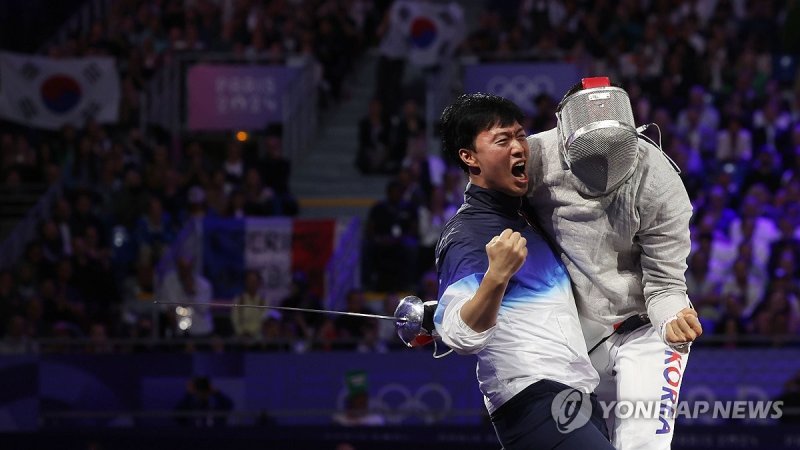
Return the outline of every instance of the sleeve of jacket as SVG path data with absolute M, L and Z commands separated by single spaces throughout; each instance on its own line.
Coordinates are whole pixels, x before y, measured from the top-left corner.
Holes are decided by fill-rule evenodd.
M 498 325 L 496 325 L 482 332 L 476 332 L 463 322 L 460 313 L 461 309 L 476 293 L 488 265 L 488 260 L 481 246 L 474 245 L 451 244 L 447 246 L 447 250 L 438 258 L 440 281 L 440 290 L 439 301 L 434 316 L 434 323 L 437 332 L 445 343 L 457 353 L 462 354 L 473 354 L 481 351 L 490 341 Z
M 649 153 L 642 162 L 648 163 L 637 204 L 640 211 L 640 229 L 636 236 L 641 249 L 641 262 L 644 292 L 647 310 L 651 321 L 665 341 L 664 325 L 681 310 L 691 305 L 687 296 L 685 277 L 687 261 L 691 247 L 689 224 L 692 214 L 692 206 L 685 188 L 677 172 L 659 149 L 650 146 Z

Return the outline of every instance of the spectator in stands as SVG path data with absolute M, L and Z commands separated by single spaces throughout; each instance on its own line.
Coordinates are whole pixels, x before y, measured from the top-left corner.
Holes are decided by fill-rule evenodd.
M 226 209 L 225 213 L 225 217 L 236 218 L 243 218 L 246 216 L 245 207 L 246 203 L 244 193 L 240 190 L 237 189 L 232 192 L 228 203 Z
M 687 295 L 692 299 L 693 306 L 697 310 L 703 329 L 710 333 L 714 333 L 714 326 L 720 318 L 720 310 L 719 306 L 720 298 L 721 283 L 714 275 L 711 270 L 711 256 L 707 249 L 701 249 L 693 253 L 690 258 L 688 263 L 689 269 L 686 274 Z
M 228 197 L 231 192 L 226 189 L 226 178 L 224 170 L 220 169 L 215 169 L 210 176 L 209 183 L 205 189 L 206 199 L 209 210 L 220 216 L 224 215 L 228 206 Z
M 56 199 L 53 209 L 52 216 L 57 228 L 62 241 L 64 254 L 67 255 L 72 255 L 72 234 L 70 226 L 72 210 L 71 206 L 67 199 L 63 198 Z
M 0 355 L 7 354 L 32 354 L 38 352 L 38 345 L 33 335 L 31 324 L 22 315 L 16 314 L 12 316 L 3 316 L 3 321 L 8 323 L 3 328 L 5 332 L 0 340 Z
M 426 123 L 424 117 L 419 111 L 419 107 L 417 102 L 413 97 L 405 100 L 401 111 L 399 115 L 392 118 L 389 146 L 389 152 L 385 168 L 390 173 L 396 173 L 410 151 L 411 146 L 420 146 L 427 149 L 425 141 L 426 135 Z
M 82 190 L 77 193 L 73 206 L 73 212 L 70 216 L 69 226 L 72 234 L 77 235 L 81 235 L 85 234 L 86 230 L 91 227 L 95 229 L 100 235 L 104 235 L 105 228 L 101 219 L 97 216 L 93 210 L 94 201 L 90 190 Z
M 783 414 L 780 419 L 782 423 L 794 425 L 800 423 L 800 372 L 797 372 L 787 380 L 780 395 L 776 400 L 783 402 Z
M 183 176 L 184 184 L 190 186 L 204 186 L 208 184 L 208 178 L 210 171 L 210 167 L 208 162 L 205 157 L 205 152 L 201 145 L 198 141 L 190 141 L 184 148 L 183 164 L 180 171 Z M 228 172 L 226 168 L 226 181 Z
M 747 242 L 751 247 L 754 267 L 761 275 L 766 274 L 766 266 L 768 261 L 770 244 L 780 236 L 778 229 L 773 220 L 764 213 L 767 203 L 761 201 L 754 195 L 747 195 L 740 208 L 740 216 L 731 223 L 729 230 L 731 242 L 737 246 Z
M 270 125 L 267 130 L 267 134 L 264 140 L 264 144 L 266 152 L 265 156 L 260 162 L 260 170 L 265 186 L 273 190 L 275 196 L 279 204 L 280 210 L 279 214 L 289 216 L 295 216 L 299 211 L 299 207 L 297 201 L 290 190 L 289 181 L 291 174 L 291 161 L 283 155 L 282 127 L 279 125 Z
M 212 297 L 212 288 L 207 279 L 194 271 L 194 262 L 187 258 L 179 258 L 176 264 L 176 268 L 165 276 L 160 291 L 160 297 L 166 301 L 181 303 L 190 306 L 176 308 L 169 308 L 168 315 L 174 323 L 174 333 L 178 335 L 187 335 L 193 337 L 210 337 L 214 330 L 214 324 L 209 306 L 197 305 L 191 306 L 193 304 L 210 302 Z
M 421 173 L 419 165 L 414 164 L 401 167 L 394 180 L 398 182 L 402 191 L 402 195 L 401 199 L 412 207 L 417 208 L 422 205 L 427 203 L 429 194 L 431 188 L 430 181 L 422 178 L 425 174 Z M 426 192 L 426 184 L 428 189 Z
M 294 338 L 293 334 L 285 335 L 285 328 L 282 323 L 280 311 L 272 310 L 265 313 L 258 338 L 258 340 L 254 345 L 250 347 L 256 350 L 273 351 L 289 351 L 291 342 Z
M 124 182 L 123 186 L 114 196 L 112 204 L 113 206 L 112 215 L 117 223 L 124 226 L 130 230 L 132 230 L 137 220 L 146 209 L 147 195 L 144 189 L 140 172 L 134 168 L 130 168 L 125 173 Z
M 746 174 L 742 180 L 741 189 L 745 192 L 749 191 L 752 186 L 759 185 L 764 187 L 772 194 L 776 193 L 780 187 L 781 183 L 781 175 L 780 156 L 774 148 L 764 146 L 759 151 L 747 169 Z
M 30 262 L 24 261 L 15 269 L 16 293 L 19 299 L 24 301 L 34 297 L 37 293 L 37 289 L 36 285 L 38 281 L 36 277 L 36 270 Z
M 676 131 L 677 136 L 684 141 L 692 152 L 696 154 L 703 163 L 706 164 L 714 160 L 716 150 L 715 146 L 717 129 L 713 128 L 703 121 L 703 110 L 702 106 L 691 106 L 683 110 L 681 117 L 678 121 Z
M 65 175 L 65 182 L 68 187 L 88 189 L 96 183 L 98 178 L 97 158 L 93 150 L 93 142 L 89 136 L 84 136 L 80 138 L 76 152 L 68 156 L 64 173 Z
M 368 383 L 367 373 L 361 370 L 349 370 L 345 376 L 345 382 L 347 390 L 347 396 L 345 400 L 345 409 L 334 414 L 333 418 L 333 422 L 338 425 L 347 426 L 380 426 L 385 424 L 385 418 L 380 414 L 374 411 L 370 410 Z
M 716 159 L 718 164 L 726 164 L 730 163 L 738 167 L 748 162 L 752 157 L 752 140 L 750 131 L 744 127 L 744 123 L 743 118 L 737 115 L 728 116 L 726 127 L 717 132 Z
M 378 332 L 381 340 L 386 343 L 387 347 L 391 349 L 398 349 L 404 347 L 404 344 L 399 340 L 394 322 L 386 320 L 380 320 L 378 324 Z M 396 310 L 401 300 L 402 295 L 394 293 L 388 293 L 381 299 L 381 310 L 379 314 L 390 316 L 394 316 Z M 426 300 L 424 297 L 422 301 Z
M 152 159 L 147 164 L 144 169 L 144 185 L 149 192 L 163 192 L 167 178 L 167 174 L 170 169 L 169 153 L 167 148 L 164 144 L 160 144 L 154 147 Z
M 98 320 L 110 321 L 112 309 L 117 307 L 119 300 L 119 295 L 111 267 L 111 254 L 109 249 L 101 245 L 96 228 L 90 226 L 86 229 L 84 234 L 75 238 L 74 245 L 74 254 L 72 260 L 72 279 L 84 308 L 89 316 Z
M 783 172 L 781 178 L 782 184 L 785 185 L 791 180 L 795 180 L 800 179 L 800 119 L 798 119 L 793 129 L 791 145 L 787 152 L 788 156 L 782 163 Z
M 444 189 L 445 202 L 449 206 L 455 207 L 457 209 L 462 205 L 464 198 L 464 192 L 467 181 L 466 176 L 460 168 L 453 166 L 448 168 L 445 174 L 443 187 Z
M 384 115 L 382 104 L 379 99 L 375 98 L 370 101 L 368 112 L 366 116 L 361 118 L 358 124 L 358 147 L 356 157 L 356 166 L 362 174 L 369 174 L 383 172 L 388 160 L 390 130 L 389 123 L 385 114 Z
M 292 279 L 289 295 L 281 302 L 281 306 L 288 307 L 312 309 L 322 309 L 322 301 L 311 290 L 308 281 L 307 275 L 301 271 L 297 271 L 292 274 Z M 296 312 L 288 312 L 283 315 L 283 322 L 293 329 L 291 335 L 302 340 L 311 340 L 317 335 L 325 317 L 320 314 L 311 314 Z
M 228 414 L 233 410 L 234 404 L 231 398 L 213 385 L 208 377 L 198 375 L 187 382 L 186 391 L 174 409 L 178 414 L 175 421 L 184 426 L 189 426 L 197 428 L 216 427 L 225 426 L 228 422 Z
M 724 314 L 719 320 L 715 328 L 717 334 L 723 337 L 722 346 L 727 349 L 733 349 L 747 345 L 741 342 L 741 338 L 748 335 L 743 319 L 734 314 Z
M 311 348 L 316 351 L 321 351 L 328 352 L 328 351 L 345 349 L 352 350 L 354 346 L 350 340 L 342 341 L 339 336 L 339 330 L 336 326 L 335 321 L 332 317 L 325 317 L 319 326 L 313 339 Z M 301 353 L 307 350 L 309 346 L 307 342 L 297 341 L 292 349 L 297 353 Z
M 164 253 L 175 239 L 175 227 L 169 214 L 163 210 L 161 200 L 155 196 L 151 196 L 148 200 L 147 210 L 137 221 L 135 233 L 139 248 L 139 261 L 159 262 Z
M 354 316 L 341 316 L 335 319 L 336 335 L 348 343 L 347 348 L 355 349 L 364 337 L 367 331 L 374 333 L 373 338 L 377 339 L 377 328 L 372 326 L 377 324 L 370 323 L 372 319 Z M 351 289 L 346 296 L 346 311 L 364 314 L 374 314 L 374 312 L 365 305 L 364 294 L 361 290 L 355 289 Z
M 383 339 L 380 333 L 378 319 L 366 319 L 361 328 L 362 337 L 357 341 L 356 350 L 360 353 L 384 353 L 388 352 L 388 348 L 387 344 Z
M 773 345 L 781 345 L 788 335 L 797 334 L 800 329 L 800 307 L 797 296 L 792 288 L 777 287 L 768 292 L 761 303 L 757 305 L 752 314 L 751 332 L 765 336 L 770 336 Z
M 199 186 L 192 186 L 188 191 L 187 195 L 188 207 L 186 220 L 199 225 L 207 215 L 208 211 L 206 203 L 205 190 Z
M 88 335 L 89 335 L 89 342 L 85 350 L 87 353 L 100 354 L 108 354 L 113 352 L 114 348 L 109 339 L 106 326 L 104 323 L 96 322 L 91 324 Z
M 321 11 L 318 17 L 317 26 L 314 38 L 314 54 L 321 64 L 323 69 L 323 76 L 327 85 L 326 94 L 323 105 L 336 104 L 342 100 L 343 94 L 343 80 L 351 65 L 358 48 L 358 40 L 353 21 L 341 10 L 337 9 L 326 14 Z
M 130 331 L 139 325 L 142 318 L 150 318 L 155 310 L 156 306 L 152 303 L 155 298 L 155 274 L 153 264 L 149 261 L 139 261 L 136 266 L 134 271 L 126 276 L 123 283 L 122 292 L 122 323 L 126 325 Z
M 548 93 L 539 93 L 534 100 L 535 112 L 530 118 L 530 127 L 529 132 L 535 133 L 551 129 L 556 127 L 556 117 L 555 115 L 557 104 L 556 100 Z
M 695 85 L 690 88 L 688 99 L 687 108 L 679 114 L 677 121 L 678 128 L 690 129 L 689 125 L 694 119 L 689 116 L 692 114 L 697 114 L 697 121 L 704 129 L 713 130 L 718 129 L 720 122 L 720 115 L 713 103 L 710 101 L 710 97 L 705 88 L 701 85 Z
M 35 173 L 37 165 L 37 153 L 34 147 L 30 145 L 28 138 L 21 134 L 4 133 L 0 138 L 0 149 L 2 153 L 2 162 L 0 169 L 4 173 L 14 172 L 18 174 L 20 181 L 31 182 L 35 177 Z
M 418 210 L 419 230 L 420 239 L 419 244 L 417 268 L 420 274 L 427 272 L 434 265 L 434 249 L 445 223 L 455 214 L 458 208 L 452 205 L 446 204 L 444 191 L 442 187 L 436 187 L 433 190 L 427 203 L 420 206 Z
M 783 155 L 789 156 L 789 151 L 791 147 L 791 136 L 792 122 L 791 115 L 781 107 L 780 100 L 777 96 L 766 99 L 762 107 L 757 110 L 753 113 L 752 125 L 753 147 L 760 148 L 767 146 L 775 149 Z
M 694 218 L 694 223 L 708 223 L 711 228 L 711 231 L 720 233 L 727 237 L 730 229 L 730 225 L 737 217 L 737 213 L 729 206 L 729 196 L 727 191 L 721 186 L 714 184 L 707 188 L 702 198 L 702 203 L 696 205 L 696 212 Z
M 236 307 L 231 312 L 231 320 L 236 338 L 249 341 L 254 339 L 260 335 L 262 330 L 262 324 L 265 313 L 265 309 L 246 307 L 240 308 Z M 260 292 L 262 284 L 261 276 L 259 272 L 255 270 L 249 270 L 245 273 L 244 286 L 244 291 L 233 299 L 233 304 L 255 306 L 263 306 L 267 304 L 266 300 Z
M 800 274 L 798 264 L 800 261 L 800 240 L 796 235 L 796 228 L 794 220 L 791 217 L 783 216 L 778 219 L 778 227 L 780 231 L 780 237 L 770 244 L 770 256 L 768 264 L 768 273 L 772 276 L 788 276 L 796 280 Z M 785 265 L 790 261 L 791 267 Z
M 418 243 L 418 222 L 416 206 L 403 200 L 403 186 L 398 180 L 388 182 L 386 193 L 386 199 L 377 203 L 370 209 L 365 227 L 364 242 L 364 251 L 362 256 L 364 283 L 368 288 L 386 292 L 411 289 L 414 282 L 411 278 L 416 272 L 416 254 Z
M 732 278 L 727 279 L 722 286 L 721 294 L 724 296 L 734 296 L 743 300 L 743 315 L 748 316 L 764 294 L 766 287 L 766 281 L 753 268 L 751 262 L 743 255 L 734 262 L 732 269 Z
M 439 281 L 434 267 L 427 271 L 421 276 L 421 280 L 415 294 L 418 297 L 424 302 L 436 299 L 438 299 Z
M 223 169 L 225 173 L 225 178 L 226 182 L 225 187 L 226 191 L 232 190 L 236 187 L 242 185 L 243 181 L 245 181 L 245 173 L 246 171 L 245 162 L 242 156 L 242 146 L 241 142 L 234 140 L 230 140 L 226 147 L 226 155 L 223 164 Z
M 24 256 L 24 263 L 30 266 L 32 270 L 32 281 L 36 282 L 48 276 L 52 273 L 53 267 L 44 257 L 44 252 L 43 254 L 41 243 L 37 241 L 31 241 L 26 246 Z
M 163 208 L 173 219 L 180 223 L 185 218 L 186 212 L 187 185 L 184 184 L 180 173 L 175 169 L 170 168 L 167 172 L 163 191 L 154 193 L 161 199 Z
M 380 40 L 378 47 L 379 57 L 376 70 L 376 83 L 375 96 L 378 102 L 383 105 L 387 116 L 394 115 L 399 109 L 399 98 L 397 93 L 402 92 L 402 85 L 405 69 L 409 43 L 403 34 L 401 28 L 391 26 L 391 13 L 401 5 L 386 10 L 377 31 L 377 35 Z
M 260 172 L 255 168 L 249 168 L 246 172 L 242 190 L 244 197 L 244 211 L 247 216 L 267 216 L 280 215 L 281 211 L 281 205 L 279 200 L 272 189 L 264 185 Z
M 72 338 L 84 333 L 80 331 L 84 328 L 86 323 L 85 308 L 78 290 L 73 284 L 73 266 L 69 260 L 62 260 L 58 265 L 54 288 L 54 293 L 51 301 L 42 305 L 42 319 L 45 332 L 51 335 L 57 334 L 58 328 L 71 330 Z
M 402 167 L 397 177 L 401 178 L 407 174 L 416 182 L 422 194 L 418 204 L 427 204 L 434 188 L 443 186 L 447 164 L 442 157 L 429 151 L 428 143 L 424 135 L 419 135 L 408 147 L 408 152 L 402 163 Z
M 53 220 L 46 220 L 41 226 L 40 237 L 42 246 L 43 256 L 49 263 L 53 264 L 57 261 L 66 256 L 65 247 L 57 225 Z

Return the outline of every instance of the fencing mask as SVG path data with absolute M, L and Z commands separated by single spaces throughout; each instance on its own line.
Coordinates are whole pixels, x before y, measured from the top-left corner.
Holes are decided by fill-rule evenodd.
M 571 90 L 560 103 L 556 112 L 559 143 L 565 163 L 581 184 L 588 190 L 587 194 L 599 195 L 611 192 L 628 179 L 633 172 L 637 162 L 638 142 L 637 132 L 635 128 L 632 109 L 628 95 L 623 89 L 611 86 L 608 77 L 583 78 L 581 83 Z

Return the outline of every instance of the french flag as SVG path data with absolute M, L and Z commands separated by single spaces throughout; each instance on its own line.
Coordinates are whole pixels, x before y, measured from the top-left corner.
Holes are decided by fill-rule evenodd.
M 269 305 L 278 305 L 289 295 L 293 274 L 300 271 L 305 274 L 312 292 L 322 299 L 324 288 L 325 268 L 333 253 L 336 230 L 336 221 L 332 219 L 252 218 L 236 219 L 211 217 L 205 219 L 203 227 L 202 250 L 203 272 L 212 284 L 215 299 L 230 299 L 242 292 L 244 276 L 247 270 L 258 270 L 262 277 L 263 292 Z

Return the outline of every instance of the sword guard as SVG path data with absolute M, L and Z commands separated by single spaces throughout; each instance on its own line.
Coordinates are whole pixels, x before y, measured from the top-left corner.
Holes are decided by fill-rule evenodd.
M 394 315 L 397 320 L 395 323 L 397 333 L 401 340 L 409 347 L 417 347 L 426 345 L 434 341 L 436 334 L 435 328 L 433 324 L 433 314 L 436 308 L 436 302 L 423 303 L 422 300 L 415 296 L 407 296 L 400 301 Z

